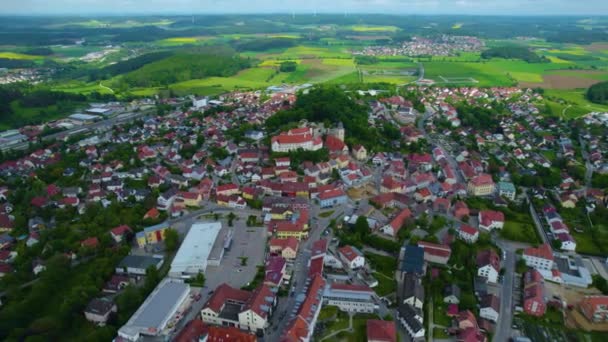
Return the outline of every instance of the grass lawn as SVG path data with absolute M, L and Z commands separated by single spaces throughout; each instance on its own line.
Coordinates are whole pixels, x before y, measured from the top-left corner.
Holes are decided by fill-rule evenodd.
M 379 319 L 381 318 L 374 314 L 358 314 L 353 317 L 353 331 L 351 332 L 346 331 L 342 332 L 335 336 L 330 340 L 334 341 L 355 342 L 367 342 L 367 321 L 371 319 Z M 348 317 L 347 319 L 347 326 L 348 328 Z
M 501 236 L 509 240 L 522 242 L 537 243 L 539 242 L 537 235 L 536 230 L 531 220 L 528 222 L 523 222 L 507 220 L 504 226 L 500 232 Z
M 318 319 L 319 321 L 328 320 L 326 319 L 334 318 L 338 313 L 338 308 L 339 307 L 326 305 L 327 306 L 323 306 L 319 314 Z
M 451 322 L 451 318 L 446 315 L 447 309 L 447 304 L 443 303 L 442 296 L 438 294 L 437 298 L 433 298 L 434 301 L 433 306 L 433 320 L 435 324 L 444 326 L 449 327 Z
M 440 339 L 448 339 L 449 337 L 449 335 L 441 328 L 434 328 L 433 331 L 433 338 Z
M 323 328 L 321 335 L 323 337 L 333 333 L 340 330 L 348 328 L 349 324 L 349 319 L 348 315 L 344 312 L 338 310 L 336 319 L 326 322 Z
M 378 272 L 374 272 L 373 275 L 378 281 L 378 285 L 372 289 L 380 296 L 385 296 L 395 292 L 397 286 L 395 278 L 390 278 L 386 275 Z

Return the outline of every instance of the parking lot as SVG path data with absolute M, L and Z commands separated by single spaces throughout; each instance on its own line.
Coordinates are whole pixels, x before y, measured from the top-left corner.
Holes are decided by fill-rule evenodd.
M 253 279 L 257 270 L 255 266 L 263 264 L 265 249 L 266 230 L 262 227 L 247 227 L 244 219 L 234 220 L 233 233 L 233 240 L 230 249 L 226 251 L 218 267 L 208 266 L 206 272 L 206 288 L 213 289 L 219 285 L 225 283 L 238 288 L 245 285 Z M 244 257 L 246 260 L 246 265 L 241 264 Z M 227 221 L 222 224 L 227 226 Z

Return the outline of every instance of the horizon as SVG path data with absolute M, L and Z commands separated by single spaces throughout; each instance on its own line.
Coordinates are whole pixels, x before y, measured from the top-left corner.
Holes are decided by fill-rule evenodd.
M 47 2 L 39 0 L 6 0 L 0 11 L 0 16 L 69 16 L 74 15 L 97 16 L 170 15 L 235 15 L 258 14 L 378 14 L 401 15 L 460 15 L 483 16 L 487 15 L 538 17 L 551 16 L 608 16 L 608 1 L 600 0 L 588 0 L 583 3 L 573 2 L 569 0 L 514 0 L 510 1 L 494 0 L 340 0 L 330 3 L 326 3 L 316 0 L 305 2 L 294 0 L 286 0 L 279 2 L 272 0 L 262 0 L 254 2 L 243 0 L 147 0 L 144 9 L 141 1 L 129 0 L 54 0 Z

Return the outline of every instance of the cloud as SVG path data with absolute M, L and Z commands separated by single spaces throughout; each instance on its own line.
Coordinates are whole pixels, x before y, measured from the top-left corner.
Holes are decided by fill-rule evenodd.
M 336 0 L 332 1 L 322 0 L 148 0 L 2 0 L 0 14 L 93 14 L 97 13 L 116 14 L 151 13 L 165 14 L 184 13 L 253 13 L 301 12 L 340 13 L 344 12 L 406 14 L 416 13 L 431 14 L 480 14 L 551 15 L 572 15 L 581 14 L 608 15 L 608 0 L 586 0 L 582 1 L 564 0 Z

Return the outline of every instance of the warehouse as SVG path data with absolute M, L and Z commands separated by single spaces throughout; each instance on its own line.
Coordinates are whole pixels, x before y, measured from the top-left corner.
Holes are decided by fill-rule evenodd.
M 188 278 L 206 270 L 209 258 L 222 227 L 220 222 L 198 222 L 192 225 L 177 253 L 171 265 L 169 276 L 177 278 Z
M 190 291 L 190 286 L 181 280 L 177 279 L 165 278 L 146 299 L 125 325 L 118 330 L 118 336 L 128 341 L 136 341 L 140 339 L 141 335 L 156 336 L 161 335 L 169 322 L 189 297 Z

